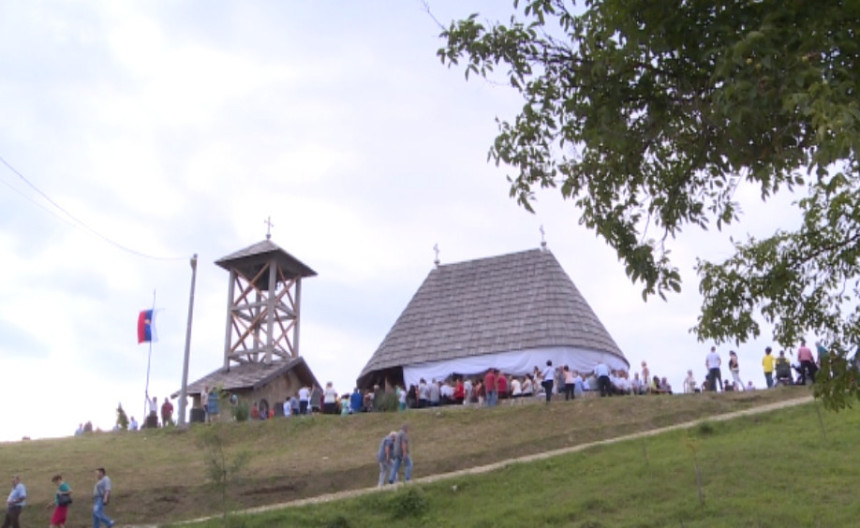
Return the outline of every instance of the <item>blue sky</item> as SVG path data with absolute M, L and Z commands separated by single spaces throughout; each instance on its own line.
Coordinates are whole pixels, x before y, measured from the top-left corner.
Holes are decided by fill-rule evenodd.
M 0 6 L 0 155 L 76 219 L 67 218 L 5 166 L 0 166 L 0 247 L 4 280 L 0 282 L 0 395 L 6 402 L 24 400 L 27 406 L 6 406 L 0 440 L 67 435 L 85 420 L 110 429 L 118 401 L 139 418 L 142 410 L 147 348 L 136 343 L 136 317 L 157 296 L 159 341 L 153 348 L 150 393 L 162 397 L 180 386 L 192 254 L 199 254 L 190 379 L 196 379 L 222 364 L 228 274 L 213 261 L 265 238 L 264 218 L 273 218 L 273 241 L 319 272 L 303 284 L 302 353 L 320 381 L 331 380 L 340 391 L 350 390 L 359 372 L 432 267 L 437 242 L 443 264 L 539 247 L 542 224 L 551 249 L 634 366 L 646 358 L 653 373 L 667 375 L 678 389 L 688 367 L 701 374 L 707 348 L 687 332 L 695 322 L 699 300 L 692 270 L 695 257 L 722 258 L 731 250 L 726 234 L 689 230 L 676 240 L 672 250 L 685 280 L 683 293 L 668 300 L 643 303 L 637 286 L 630 285 L 613 252 L 577 223 L 577 210 L 552 193 L 540 193 L 535 216 L 521 209 L 509 198 L 504 168 L 487 163 L 487 151 L 496 131 L 495 118 L 512 118 L 522 103 L 506 86 L 475 79 L 465 82 L 462 70 L 445 68 L 436 57 L 439 29 L 420 2 L 105 2 L 4 2 Z M 763 233 L 793 225 L 788 195 L 762 206 L 753 188 L 738 190 L 747 215 L 732 234 Z M 430 1 L 434 15 L 444 23 L 477 11 L 491 20 L 508 18 L 508 2 Z M 739 348 L 743 376 L 759 384 L 762 341 Z M 153 258 L 143 257 L 116 247 L 116 243 Z

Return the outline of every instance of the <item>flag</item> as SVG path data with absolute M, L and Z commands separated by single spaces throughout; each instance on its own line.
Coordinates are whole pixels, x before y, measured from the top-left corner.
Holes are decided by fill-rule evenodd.
M 154 317 L 155 313 L 154 310 L 144 310 L 139 313 L 137 331 L 139 344 L 145 342 L 151 342 L 156 341 L 156 333 L 154 323 Z

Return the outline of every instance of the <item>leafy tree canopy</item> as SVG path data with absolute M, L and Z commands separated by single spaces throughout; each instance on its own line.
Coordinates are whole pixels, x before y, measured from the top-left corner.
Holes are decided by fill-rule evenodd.
M 786 347 L 795 345 L 808 331 L 826 339 L 835 376 L 816 388 L 834 408 L 847 405 L 846 394 L 860 395 L 851 366 L 860 343 L 860 263 L 860 161 L 860 104 L 857 85 L 860 78 L 860 2 L 853 0 L 666 0 L 588 0 L 576 7 L 568 0 L 514 0 L 514 14 L 508 23 L 482 24 L 477 14 L 451 24 L 442 34 L 445 44 L 438 52 L 443 64 L 464 66 L 466 77 L 500 75 L 525 98 L 522 110 L 512 121 L 502 121 L 489 155 L 497 163 L 510 167 L 511 196 L 531 211 L 536 188 L 556 188 L 581 211 L 580 221 L 616 250 L 631 280 L 643 284 L 643 298 L 680 290 L 680 275 L 670 258 L 671 241 L 686 225 L 722 227 L 739 220 L 739 207 L 733 196 L 738 186 L 755 186 L 765 200 L 784 188 L 794 192 L 801 228 L 778 231 L 768 238 L 734 241 L 735 254 L 723 262 L 697 261 L 703 305 L 694 330 L 700 339 L 745 341 L 760 335 L 762 321 L 774 327 L 774 340 Z

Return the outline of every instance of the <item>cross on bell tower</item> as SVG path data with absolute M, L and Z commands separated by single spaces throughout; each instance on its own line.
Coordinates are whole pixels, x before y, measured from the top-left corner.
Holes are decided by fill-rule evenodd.
M 268 231 L 267 239 L 218 260 L 216 264 L 229 272 L 228 305 L 224 355 L 224 368 L 229 369 L 231 363 L 266 363 L 290 360 L 299 357 L 299 346 L 301 283 L 303 278 L 316 276 L 316 272 L 272 242 Z M 271 220 L 267 219 L 266 223 L 271 228 Z

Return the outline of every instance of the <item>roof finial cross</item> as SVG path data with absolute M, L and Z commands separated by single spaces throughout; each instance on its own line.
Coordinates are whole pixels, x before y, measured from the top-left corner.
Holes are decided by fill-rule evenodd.
M 437 268 L 440 264 L 440 262 L 439 255 L 440 251 L 437 243 L 436 245 L 435 243 L 433 248 L 435 253 L 435 258 L 434 263 Z
M 264 222 L 267 226 L 266 238 L 268 241 L 271 237 L 271 228 L 275 226 L 274 225 L 271 221 L 271 217 L 269 216 Z
M 541 225 L 539 229 L 539 230 L 541 234 L 541 248 L 544 252 L 547 248 L 547 244 L 545 238 L 545 233 L 543 225 Z

